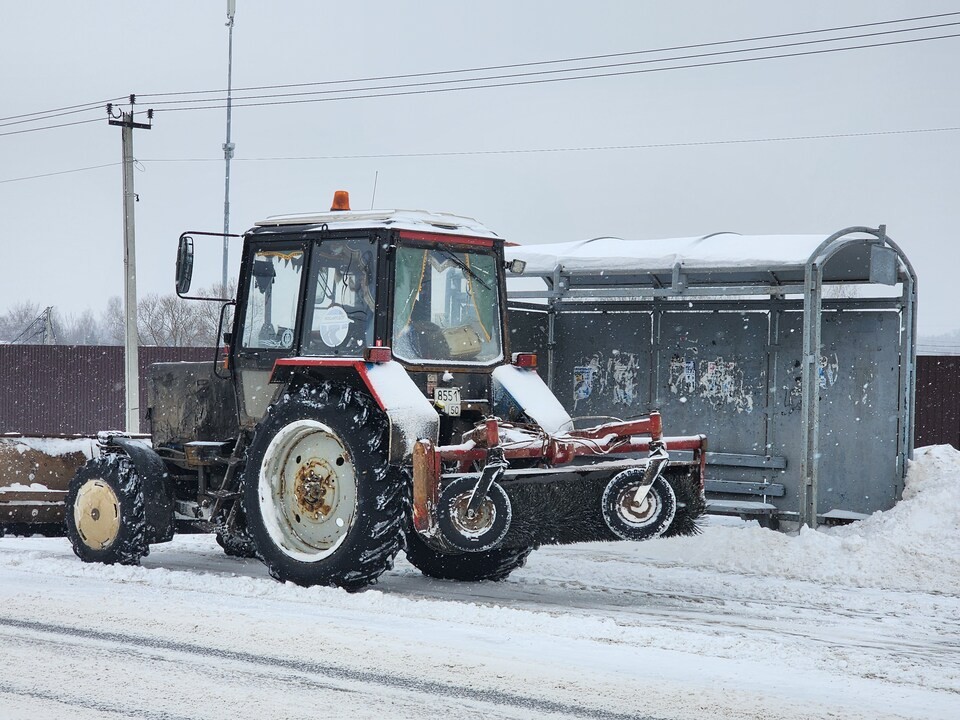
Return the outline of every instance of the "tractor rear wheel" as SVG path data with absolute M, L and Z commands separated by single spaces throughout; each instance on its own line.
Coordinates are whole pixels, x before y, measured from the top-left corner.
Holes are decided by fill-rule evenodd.
M 76 555 L 85 562 L 98 562 L 109 564 L 137 565 L 142 557 L 149 553 L 146 531 L 144 499 L 141 478 L 128 458 L 116 455 L 91 460 L 81 467 L 69 484 L 66 500 L 66 531 Z
M 437 551 L 426 544 L 412 529 L 407 536 L 406 559 L 426 576 L 439 579 L 460 581 L 503 580 L 513 571 L 523 566 L 534 547 L 500 548 L 483 552 L 448 554 Z
M 248 455 L 242 497 L 247 529 L 261 558 L 274 578 L 305 586 L 334 585 L 353 591 L 372 583 L 391 566 L 403 543 L 403 524 L 410 490 L 403 474 L 388 464 L 388 423 L 384 414 L 370 396 L 346 385 L 326 383 L 293 391 L 272 406 L 255 431 Z
M 242 510 L 238 509 L 232 523 L 228 519 L 217 525 L 215 531 L 216 542 L 223 550 L 225 555 L 232 557 L 245 558 L 257 558 L 256 547 L 247 529 Z

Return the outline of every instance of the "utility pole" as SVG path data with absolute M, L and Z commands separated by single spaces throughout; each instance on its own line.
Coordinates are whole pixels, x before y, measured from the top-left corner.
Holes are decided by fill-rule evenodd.
M 44 310 L 43 317 L 44 324 L 43 333 L 43 345 L 53 345 L 57 344 L 57 339 L 55 330 L 53 324 L 53 319 L 52 315 L 54 307 L 50 306 Z
M 232 54 L 234 18 L 236 7 L 236 0 L 227 0 L 227 23 L 229 40 L 228 41 L 228 78 L 226 124 L 226 138 L 223 147 L 225 162 L 225 184 L 223 237 L 222 278 L 222 287 L 221 296 L 226 297 L 228 277 L 228 265 L 229 243 L 227 235 L 230 233 L 229 214 L 230 180 L 230 166 L 235 146 L 231 141 L 232 85 Z
M 126 432 L 139 434 L 139 384 L 136 275 L 134 205 L 136 198 L 134 186 L 133 128 L 151 130 L 153 113 L 152 109 L 146 111 L 149 123 L 134 122 L 135 95 L 130 94 L 130 112 L 120 112 L 119 116 L 114 114 L 112 103 L 107 105 L 108 124 L 122 128 L 123 187 L 125 310 L 125 388 Z

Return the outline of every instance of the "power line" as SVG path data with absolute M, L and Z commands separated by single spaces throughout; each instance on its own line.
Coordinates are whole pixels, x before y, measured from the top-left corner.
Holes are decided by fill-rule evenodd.
M 960 131 L 960 126 L 951 127 L 912 129 L 867 132 L 788 136 L 684 142 L 548 148 L 484 150 L 407 153 L 332 155 L 240 158 L 233 158 L 240 162 L 373 159 L 412 158 L 458 156 L 552 153 L 654 149 L 782 142 L 915 134 Z M 220 162 L 218 158 L 154 158 L 140 160 L 145 163 L 158 162 Z
M 86 171 L 116 166 L 122 164 L 118 162 L 114 162 L 105 164 L 90 166 L 40 174 L 0 180 L 0 184 L 29 180 Z
M 546 148 L 524 148 L 489 150 L 451 151 L 407 153 L 261 157 L 243 158 L 233 158 L 239 162 L 265 162 L 364 159 L 390 159 L 492 155 L 616 151 L 749 144 L 854 138 L 949 132 L 960 132 L 960 126 L 952 127 L 910 129 L 849 133 L 842 133 L 719 140 L 640 144 Z M 120 164 L 116 162 L 1 180 L 0 184 L 16 182 L 112 167 Z M 222 158 L 148 158 L 137 161 L 143 163 L 188 163 L 221 162 Z
M 491 155 L 615 151 L 750 144 L 871 137 L 950 132 L 960 131 L 960 126 L 950 127 L 907 129 L 848 133 L 841 133 L 718 140 L 662 143 L 546 148 L 524 148 L 489 150 L 449 151 L 410 153 L 259 157 L 233 159 L 239 162 L 266 162 L 357 159 L 391 159 Z M 0 180 L 0 184 L 16 182 L 112 167 L 122 163 L 103 164 L 41 174 Z M 223 158 L 146 158 L 137 161 L 141 163 L 188 163 L 221 162 Z
M 796 42 L 687 55 L 607 64 L 486 76 L 482 77 L 394 84 L 368 87 L 250 95 L 237 100 L 254 100 L 350 93 L 367 93 L 371 91 L 409 88 L 432 87 L 462 83 L 476 83 L 494 80 L 508 80 L 518 78 L 534 78 L 552 75 L 579 73 L 590 71 L 679 61 L 805 46 L 903 33 L 957 26 L 960 21 L 919 27 Z M 222 102 L 223 98 L 203 98 L 199 99 L 154 101 L 151 105 L 179 105 Z M 603 77 L 627 73 L 600 73 L 586 76 L 580 75 L 566 79 L 581 79 Z M 832 51 L 870 47 L 874 45 L 860 45 L 846 48 L 831 48 Z M 795 54 L 785 54 L 754 59 L 770 59 L 774 57 L 790 57 Z M 473 86 L 465 86 L 457 89 L 469 89 Z M 915 40 L 938 39 L 928 37 Z
M 59 113 L 63 111 L 75 110 L 77 112 L 82 112 L 90 109 L 101 108 L 107 103 L 125 99 L 126 98 L 111 98 L 106 100 L 67 106 L 52 109 L 44 111 L 40 111 L 4 117 L 0 117 L 0 122 L 41 115 L 48 115 L 52 113 Z M 45 118 L 38 118 L 41 120 Z
M 92 119 L 84 120 L 32 128 L 21 129 L 19 130 L 0 133 L 0 137 L 40 131 L 71 126 L 95 122 L 102 122 L 102 118 L 94 118 Z
M 299 93 L 285 93 L 247 97 L 240 100 L 252 100 L 309 95 L 340 93 L 338 97 L 314 97 L 295 100 L 272 100 L 268 102 L 239 102 L 236 107 L 253 107 L 416 95 L 479 89 L 486 89 L 591 79 L 770 60 L 905 44 L 960 37 L 960 33 L 825 49 L 659 67 L 583 74 L 585 71 L 726 55 L 855 39 L 952 26 L 960 23 L 954 22 L 856 35 L 684 56 L 594 66 L 450 80 Z M 741 40 L 719 41 L 671 48 L 678 49 L 714 46 L 772 38 L 786 37 L 960 15 L 957 12 L 809 31 L 763 36 Z M 161 108 L 157 112 L 174 112 L 188 110 L 223 109 L 223 100 L 215 98 L 160 101 L 151 104 L 174 104 L 182 107 Z M 42 117 L 0 124 L 0 127 L 26 122 L 36 122 L 67 114 L 92 111 L 96 105 L 92 103 L 9 117 L 0 120 L 11 120 L 46 114 Z M 97 118 L 0 133 L 0 137 L 95 122 Z M 481 69 L 440 71 L 402 76 L 381 76 L 385 79 L 452 74 L 482 70 Z M 670 51 L 666 48 L 585 57 L 580 59 L 615 57 Z M 579 58 L 489 67 L 493 69 L 575 62 Z M 283 86 L 261 86 L 267 88 L 328 85 L 375 80 L 379 78 L 351 81 L 344 80 Z M 212 91 L 153 94 L 149 96 L 166 96 L 208 93 Z M 372 90 L 391 90 L 403 88 L 421 88 L 396 92 L 373 93 Z M 528 79 L 511 82 L 488 82 L 492 80 L 506 80 L 519 77 Z M 474 83 L 455 87 L 436 87 L 452 83 Z M 212 103 L 216 104 L 183 107 L 186 103 Z M 561 73 L 567 77 L 541 77 Z M 62 111 L 59 115 L 52 114 L 55 110 Z
M 669 47 L 558 59 L 427 72 L 314 82 L 255 86 L 234 89 L 238 92 L 358 83 L 481 72 L 556 64 L 564 64 L 647 54 L 651 54 L 785 38 L 887 25 L 957 16 L 960 12 L 937 14 L 820 29 L 768 35 L 729 40 L 673 46 Z M 141 94 L 140 98 L 224 93 L 223 89 L 209 90 Z M 910 28 L 909 31 L 923 28 Z
M 960 37 L 959 33 L 840 47 L 687 64 L 583 74 L 588 71 L 719 56 L 832 42 L 955 26 L 959 22 L 932 25 L 774 45 L 655 59 L 502 75 L 357 88 L 250 96 L 239 100 L 270 100 L 266 102 L 239 102 L 236 107 L 253 107 L 430 94 L 468 90 L 487 89 L 590 79 L 753 62 L 907 44 Z M 591 59 L 630 56 L 682 49 L 716 46 L 775 38 L 789 37 L 960 15 L 956 12 L 807 31 L 648 50 L 487 67 L 487 69 L 513 68 L 582 61 Z M 0 118 L 0 128 L 21 123 L 40 122 L 65 115 L 91 111 L 100 104 L 89 103 Z M 352 81 L 344 80 L 291 85 L 263 86 L 246 90 L 291 87 L 332 85 L 381 79 L 397 79 L 478 72 L 485 68 L 476 68 L 361 79 Z M 203 99 L 158 101 L 152 104 L 172 104 L 180 107 L 160 108 L 158 112 L 216 109 L 225 107 L 217 97 Z M 0 137 L 65 127 L 98 121 L 92 119 L 28 128 L 0 133 Z M 152 97 L 196 94 L 208 94 L 213 91 L 193 91 L 181 93 L 154 93 Z M 313 97 L 294 100 L 278 100 L 274 98 L 339 94 L 335 97 Z M 511 80 L 515 78 L 527 79 L 505 82 L 489 82 L 493 80 Z M 189 107 L 184 105 L 196 103 L 216 103 Z M 401 90 L 397 92 L 370 92 L 375 90 Z M 543 77 L 562 73 L 565 77 Z M 437 87 L 457 83 L 457 87 Z
M 59 113 L 47 115 L 37 118 L 23 119 L 0 123 L 0 127 L 7 127 L 15 125 L 47 121 L 54 118 L 64 116 L 90 112 L 99 108 L 91 107 L 82 109 L 70 110 Z
M 775 59 L 807 56 L 888 46 L 908 44 L 960 37 L 960 33 L 946 35 L 869 44 L 782 54 L 663 67 L 636 69 L 614 72 L 556 78 L 548 78 L 457 87 L 430 88 L 390 93 L 376 93 L 346 96 L 247 103 L 233 103 L 233 107 L 259 107 L 363 99 L 420 95 L 459 91 L 520 86 L 631 75 L 753 62 Z M 186 107 L 160 108 L 156 112 L 176 112 L 215 109 L 222 109 L 226 105 L 220 104 Z

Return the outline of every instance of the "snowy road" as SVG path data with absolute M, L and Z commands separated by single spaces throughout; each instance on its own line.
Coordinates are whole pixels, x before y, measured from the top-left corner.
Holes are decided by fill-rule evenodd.
M 789 536 L 746 525 L 712 524 L 700 537 L 635 544 L 596 544 L 540 550 L 504 583 L 459 584 L 428 580 L 403 561 L 371 591 L 352 595 L 330 588 L 304 589 L 275 583 L 258 562 L 226 558 L 207 536 L 186 536 L 154 549 L 141 568 L 86 566 L 73 556 L 65 539 L 0 538 L 0 718 L 184 718 L 415 717 L 752 718 L 954 718 L 960 715 L 960 536 L 955 519 L 960 509 L 960 452 L 938 449 L 921 457 L 904 501 L 892 511 L 842 529 Z

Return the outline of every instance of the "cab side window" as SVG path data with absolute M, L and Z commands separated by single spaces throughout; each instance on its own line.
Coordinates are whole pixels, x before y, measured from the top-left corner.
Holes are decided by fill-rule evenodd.
M 290 350 L 294 347 L 297 311 L 304 260 L 303 248 L 285 248 L 265 247 L 255 251 L 252 265 L 250 281 L 246 296 L 242 344 L 244 348 Z

